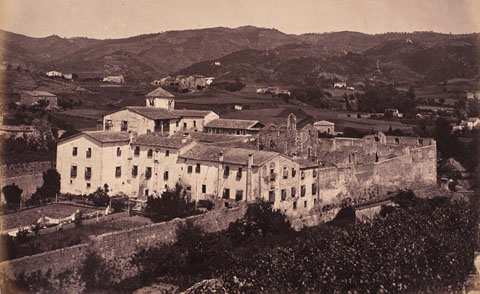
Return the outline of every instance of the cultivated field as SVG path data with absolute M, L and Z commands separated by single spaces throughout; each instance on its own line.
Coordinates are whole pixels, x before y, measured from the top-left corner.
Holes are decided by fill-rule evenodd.
M 79 206 L 72 204 L 58 203 L 54 203 L 44 206 L 31 208 L 27 209 L 17 212 L 6 214 L 1 216 L 2 226 L 3 230 L 6 230 L 20 227 L 30 225 L 39 219 L 43 215 L 53 218 L 63 218 L 71 215 L 77 211 L 77 208 L 84 213 L 90 213 L 99 210 L 98 208 Z

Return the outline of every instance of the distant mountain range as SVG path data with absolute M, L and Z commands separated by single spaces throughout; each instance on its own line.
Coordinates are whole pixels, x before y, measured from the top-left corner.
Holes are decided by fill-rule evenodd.
M 233 29 L 221 27 L 195 30 L 174 31 L 117 39 L 62 38 L 57 36 L 34 38 L 0 30 L 0 48 L 4 53 L 5 62 L 12 66 L 44 71 L 53 70 L 76 73 L 81 77 L 91 77 L 118 74 L 124 74 L 128 79 L 148 81 L 172 74 L 201 74 L 224 79 L 246 78 L 259 81 L 285 83 L 301 83 L 306 79 L 324 76 L 353 77 L 360 79 L 374 76 L 387 79 L 429 79 L 437 81 L 455 77 L 470 78 L 477 77 L 479 70 L 479 34 L 457 35 L 430 32 L 394 33 L 371 35 L 355 32 L 340 32 L 294 35 L 282 33 L 278 30 L 246 26 Z M 215 67 L 215 61 L 219 61 L 221 65 Z

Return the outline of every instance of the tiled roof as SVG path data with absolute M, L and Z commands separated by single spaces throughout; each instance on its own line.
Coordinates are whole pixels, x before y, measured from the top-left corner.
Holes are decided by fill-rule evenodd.
M 236 140 L 243 139 L 242 137 L 234 135 L 222 134 L 217 134 L 198 132 L 177 132 L 171 137 L 177 138 L 181 138 L 185 136 L 189 136 L 192 139 L 201 142 L 214 143 L 219 142 L 223 142 Z
M 180 116 L 174 113 L 165 109 L 143 106 L 129 106 L 125 108 L 128 109 L 146 117 L 150 119 L 173 119 L 180 118 Z
M 261 151 L 257 151 L 248 149 L 234 148 L 219 147 L 210 145 L 200 144 L 200 143 L 178 157 L 189 159 L 204 161 L 219 162 L 219 155 L 221 151 L 223 154 L 225 164 L 226 163 L 238 164 L 243 165 L 247 165 L 248 161 L 248 155 L 251 154 L 253 155 L 253 164 L 256 166 L 261 166 L 265 162 L 279 155 L 279 153 L 273 152 Z
M 305 159 L 299 158 L 293 158 L 292 160 L 296 162 L 300 165 L 300 168 L 312 168 L 319 167 L 319 164 L 316 163 Z
M 166 137 L 153 134 L 144 134 L 138 136 L 134 139 L 132 143 L 136 145 L 156 146 L 160 147 L 177 148 L 177 149 L 186 145 L 193 141 L 189 139 L 184 140 L 184 138 L 180 136 L 173 137 Z
M 321 121 L 317 121 L 313 124 L 314 126 L 321 125 L 334 125 L 334 123 L 328 121 L 322 120 Z
M 210 113 L 212 113 L 212 111 L 206 110 L 188 110 L 184 109 L 182 110 L 178 109 L 180 110 L 173 110 L 172 113 L 184 117 L 203 117 L 209 114 Z
M 23 91 L 23 92 L 28 94 L 32 96 L 43 96 L 41 97 L 46 96 L 55 97 L 57 96 L 53 94 L 46 91 L 41 91 L 35 90 L 33 91 Z
M 147 94 L 146 97 L 154 97 L 171 98 L 175 96 L 172 94 L 160 87 L 158 87 L 158 88 Z
M 104 143 L 108 143 L 119 142 L 129 141 L 130 137 L 129 133 L 124 132 L 102 131 L 87 131 L 82 133 L 96 140 L 97 141 Z
M 258 121 L 256 120 L 249 120 L 227 119 L 216 119 L 208 123 L 205 127 L 215 128 L 232 129 L 250 129 L 257 124 L 260 124 L 262 129 L 264 125 Z

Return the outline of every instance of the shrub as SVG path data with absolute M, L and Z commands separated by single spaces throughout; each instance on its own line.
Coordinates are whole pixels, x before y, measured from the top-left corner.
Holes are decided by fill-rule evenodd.
M 145 215 L 150 218 L 155 222 L 167 221 L 176 218 L 182 218 L 200 213 L 195 209 L 195 202 L 191 202 L 187 193 L 180 184 L 176 183 L 175 189 L 165 191 L 161 197 L 148 196 L 147 203 L 145 210 Z
M 86 290 L 107 289 L 111 287 L 112 285 L 113 274 L 102 257 L 95 252 L 89 252 L 80 269 L 80 275 L 81 281 L 85 283 Z
M 110 202 L 110 198 L 108 195 L 109 189 L 107 184 L 104 184 L 103 190 L 101 187 L 98 187 L 96 191 L 91 194 L 88 195 L 88 200 L 93 201 L 94 205 L 97 206 L 102 206 L 107 207 Z
M 12 183 L 14 184 L 8 185 L 3 187 L 2 190 L 3 193 L 8 207 L 12 209 L 18 209 L 21 199 L 21 195 L 23 191 L 23 190 L 19 188 L 16 184 Z
M 120 212 L 124 210 L 125 208 L 125 204 L 126 200 L 124 199 L 120 199 L 116 198 L 118 199 L 112 199 L 111 205 L 114 212 Z
M 208 200 L 202 200 L 204 199 L 200 200 L 199 199 L 197 207 L 204 208 L 205 208 L 210 211 L 211 210 L 214 208 L 214 203 L 212 201 Z

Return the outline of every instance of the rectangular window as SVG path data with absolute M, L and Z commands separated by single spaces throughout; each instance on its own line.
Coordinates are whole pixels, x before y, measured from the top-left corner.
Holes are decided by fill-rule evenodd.
M 192 173 L 193 169 L 193 167 L 192 166 L 188 166 L 187 168 L 187 172 L 190 173 Z
M 152 158 L 153 154 L 153 150 L 151 149 L 149 149 L 147 153 L 147 157 L 150 158 Z
M 152 168 L 150 167 L 146 167 L 145 176 L 146 179 L 150 179 L 152 175 Z
M 135 156 L 139 156 L 140 154 L 140 147 L 136 146 L 138 147 L 135 147 L 134 154 Z
M 305 200 L 304 203 L 304 208 L 307 208 L 307 200 Z
M 317 193 L 317 186 L 314 182 L 312 185 L 312 195 L 316 195 Z
M 288 177 L 288 171 L 287 167 L 284 167 L 283 170 L 283 179 L 287 179 Z
M 127 131 L 128 129 L 128 121 L 122 121 L 121 124 L 121 131 Z
M 198 162 L 196 165 L 195 171 L 196 173 L 200 173 L 201 169 L 200 165 Z
M 91 184 L 90 183 L 86 183 L 86 187 L 89 188 L 91 187 Z
M 297 201 L 294 201 L 293 204 L 293 209 L 296 210 L 297 208 Z
M 71 178 L 76 178 L 77 174 L 77 166 L 71 166 Z
M 297 188 L 293 187 L 291 189 L 291 196 L 294 197 L 296 196 L 296 189 Z
M 187 129 L 187 125 L 186 121 L 183 125 L 183 129 L 186 130 Z
M 169 176 L 168 175 L 168 171 L 165 171 L 164 173 L 164 177 L 163 175 L 164 180 L 168 180 Z
M 92 152 L 91 148 L 87 148 L 86 154 L 86 158 L 91 158 L 92 154 Z
M 303 185 L 301 187 L 301 197 L 304 197 L 306 193 L 306 187 L 307 186 Z
M 202 186 L 202 193 L 206 193 L 206 186 L 204 183 Z
M 135 164 L 132 168 L 132 176 L 135 177 L 138 175 L 138 166 L 136 165 Z
M 281 192 L 281 200 L 284 201 L 286 200 L 287 194 L 286 189 L 282 189 Z
M 305 173 L 303 170 L 301 173 L 301 179 L 303 180 L 305 177 Z
M 269 202 L 273 204 L 274 202 L 275 204 L 275 190 L 271 190 L 270 192 L 269 190 Z
M 115 175 L 117 178 L 121 177 L 121 166 L 117 166 L 115 170 Z
M 225 199 L 229 199 L 230 197 L 230 189 L 228 188 L 224 188 L 223 194 L 223 198 Z
M 242 175 L 242 169 L 243 168 L 239 167 L 237 172 L 237 176 L 235 176 L 239 179 L 241 179 Z
M 229 166 L 226 166 L 224 170 L 224 176 L 227 176 L 228 178 L 230 171 L 230 170 Z
M 313 178 L 316 178 L 317 176 L 317 170 L 313 170 L 312 173 Z
M 121 148 L 119 147 L 117 147 L 117 151 L 116 154 L 117 152 L 117 157 L 120 157 L 122 153 Z
M 194 129 L 196 126 L 196 121 L 194 119 L 193 123 Z
M 73 147 L 72 154 L 72 156 L 77 156 L 78 150 L 78 148 L 77 147 Z
M 166 150 L 165 153 L 165 157 L 169 157 L 169 150 Z
M 85 179 L 90 179 L 91 177 L 91 172 L 92 174 L 91 167 L 86 167 L 85 170 Z
M 235 199 L 237 201 L 242 201 L 243 199 L 243 190 L 236 190 L 236 194 Z
M 291 174 L 292 172 L 292 178 L 296 176 L 296 172 L 295 168 L 292 168 Z
M 105 127 L 106 130 L 109 130 L 113 128 L 113 125 L 112 120 L 106 120 Z
M 176 121 L 176 127 L 179 127 L 179 121 Z

